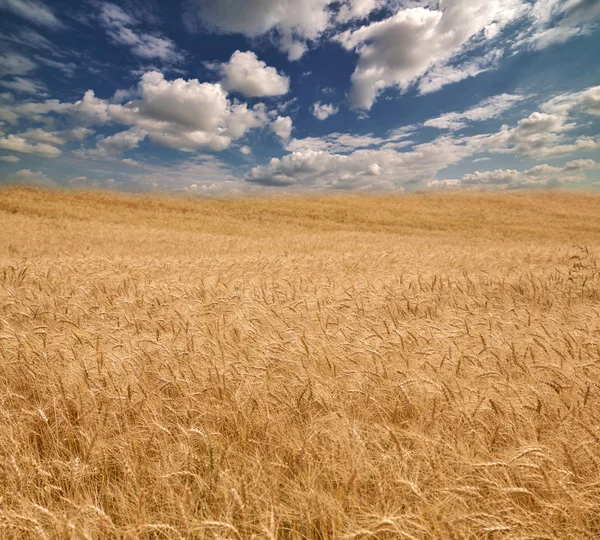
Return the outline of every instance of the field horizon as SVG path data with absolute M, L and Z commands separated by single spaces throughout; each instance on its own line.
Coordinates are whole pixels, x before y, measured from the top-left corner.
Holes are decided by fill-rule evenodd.
M 0 537 L 9 539 L 116 538 L 178 539 L 539 538 L 595 538 L 600 532 L 600 194 L 555 192 L 297 196 L 209 199 L 83 191 L 59 191 L 4 186 L 0 192 Z

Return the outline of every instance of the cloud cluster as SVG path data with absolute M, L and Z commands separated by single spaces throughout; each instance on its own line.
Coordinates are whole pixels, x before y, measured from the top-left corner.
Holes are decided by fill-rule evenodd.
M 329 6 L 334 0 L 304 0 L 300 2 L 293 0 L 190 0 L 184 20 L 190 29 L 194 30 L 194 23 L 207 29 L 224 33 L 240 33 L 252 38 L 268 33 L 272 33 L 277 43 L 288 55 L 291 60 L 298 60 L 307 49 L 306 41 L 317 39 L 329 26 L 330 22 Z
M 230 145 L 232 140 L 241 138 L 251 129 L 265 125 L 268 120 L 264 105 L 258 104 L 250 109 L 247 104 L 229 100 L 227 93 L 220 84 L 201 83 L 196 79 L 167 81 L 160 72 L 151 72 L 143 75 L 138 87 L 139 98 L 122 105 L 114 104 L 107 105 L 107 113 L 113 121 L 134 126 L 146 131 L 153 142 L 176 149 L 187 150 L 204 147 L 214 150 L 223 150 Z
M 116 103 L 96 97 L 92 90 L 87 91 L 81 100 L 71 103 L 54 100 L 16 104 L 0 109 L 0 116 L 14 123 L 20 116 L 35 121 L 45 121 L 48 114 L 68 115 L 81 124 L 78 128 L 73 130 L 69 138 L 82 140 L 90 135 L 90 125 L 115 123 L 130 126 L 129 130 L 98 141 L 97 147 L 80 154 L 90 157 L 102 157 L 115 154 L 120 147 L 124 150 L 133 148 L 147 136 L 155 143 L 188 152 L 202 147 L 217 151 L 227 149 L 232 141 L 243 137 L 249 130 L 268 125 L 269 119 L 264 104 L 258 103 L 251 108 L 246 104 L 229 98 L 228 94 L 220 84 L 201 83 L 196 79 L 167 81 L 162 73 L 154 71 L 143 75 L 131 99 L 122 103 Z M 276 119 L 276 133 L 283 138 L 288 138 L 292 128 L 290 117 Z M 28 147 L 25 140 L 18 144 L 12 139 L 11 146 L 19 146 L 23 151 L 61 155 L 57 148 L 52 151 L 45 147 L 41 150 Z
M 458 189 L 462 188 L 477 189 L 523 189 L 545 187 L 556 187 L 563 184 L 583 182 L 586 178 L 585 172 L 600 169 L 600 164 L 590 159 L 581 159 L 568 162 L 562 167 L 551 166 L 546 164 L 536 166 L 522 172 L 514 169 L 503 169 L 481 172 L 477 171 L 471 174 L 466 174 L 460 179 L 434 180 L 427 183 L 426 187 L 430 189 Z
M 290 138 L 293 127 L 292 120 L 290 117 L 286 117 L 278 116 L 271 124 L 271 129 L 280 139 L 286 140 Z
M 230 92 L 238 92 L 249 98 L 286 95 L 289 91 L 289 78 L 278 73 L 276 69 L 259 60 L 255 53 L 250 51 L 242 52 L 238 50 L 234 52 L 229 61 L 218 66 L 219 70 L 223 77 L 222 82 L 223 87 Z
M 322 104 L 321 102 L 317 102 L 313 105 L 312 110 L 313 116 L 322 121 L 339 112 L 339 108 L 331 104 Z
M 416 185 L 435 176 L 438 171 L 472 154 L 476 145 L 470 141 L 458 141 L 448 137 L 440 137 L 434 141 L 414 146 L 411 150 L 402 152 L 390 147 L 360 148 L 346 154 L 335 153 L 324 150 L 307 149 L 295 151 L 280 158 L 274 158 L 266 165 L 253 168 L 245 177 L 246 182 L 268 186 L 299 186 L 315 188 L 346 189 L 385 189 L 398 188 L 412 184 Z
M 51 145 L 43 143 L 33 144 L 28 142 L 25 138 L 11 134 L 10 134 L 0 138 L 0 149 L 15 152 L 26 154 L 31 154 L 47 158 L 56 158 L 62 154 L 61 150 Z
M 92 149 L 83 150 L 75 152 L 77 156 L 85 158 L 102 158 L 113 157 L 129 150 L 136 148 L 141 141 L 146 137 L 147 133 L 141 130 L 135 128 L 130 130 L 117 133 L 111 136 L 105 137 L 101 137 L 97 142 L 96 148 Z
M 385 137 L 377 137 L 372 134 L 365 134 L 359 135 L 343 133 L 334 133 L 321 137 L 308 137 L 301 139 L 293 139 L 286 144 L 285 149 L 291 152 L 320 151 L 343 154 L 352 152 L 358 149 L 375 147 L 385 149 L 398 149 L 412 144 L 412 141 L 406 140 L 417 126 L 408 126 L 397 130 L 394 130 Z
M 438 76 L 451 82 L 469 75 L 468 71 L 448 67 L 453 57 L 473 45 L 476 37 L 481 41 L 493 39 L 502 28 L 520 16 L 526 9 L 526 4 L 520 0 L 440 0 L 438 8 L 414 7 L 400 10 L 389 18 L 341 33 L 336 39 L 348 50 L 355 50 L 359 56 L 358 64 L 352 76 L 351 101 L 357 108 L 370 109 L 379 94 L 388 87 L 397 87 L 403 91 L 415 84 L 428 73 L 437 70 Z M 439 81 L 435 86 L 442 87 L 444 81 Z M 448 71 L 443 77 L 443 68 Z M 473 72 L 482 70 L 481 66 Z
M 591 160 L 573 160 L 563 167 L 539 166 L 518 174 L 513 171 L 478 172 L 459 180 L 443 181 L 434 180 L 440 171 L 467 158 L 489 154 L 514 154 L 541 159 L 600 148 L 600 138 L 569 135 L 578 125 L 571 116 L 580 112 L 597 115 L 598 91 L 596 86 L 582 92 L 560 95 L 541 105 L 541 109 L 522 119 L 512 126 L 503 125 L 498 132 L 460 137 L 451 131 L 427 143 L 415 144 L 407 139 L 418 126 L 410 126 L 381 138 L 370 135 L 332 134 L 326 137 L 311 137 L 303 139 L 293 139 L 285 145 L 290 153 L 281 158 L 274 158 L 267 165 L 255 167 L 245 176 L 246 182 L 268 186 L 306 186 L 328 188 L 366 186 L 416 186 L 422 184 L 438 188 L 479 184 L 486 185 L 553 185 L 557 183 L 582 181 L 585 177 L 583 171 L 597 168 Z M 439 128 L 454 130 L 468 122 L 473 122 L 495 117 L 521 98 L 517 96 L 498 95 L 462 113 L 450 113 L 434 120 L 429 124 Z
M 369 16 L 370 13 L 379 8 L 385 6 L 386 2 L 385 0 L 349 0 L 349 1 L 342 3 L 336 16 L 336 20 L 342 23 L 345 23 L 350 21 L 363 19 Z

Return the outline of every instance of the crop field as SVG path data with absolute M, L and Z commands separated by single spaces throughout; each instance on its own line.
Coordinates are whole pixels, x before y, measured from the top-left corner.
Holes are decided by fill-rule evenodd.
M 0 190 L 0 539 L 409 539 L 600 538 L 600 196 L 562 193 L 304 197 L 213 200 L 6 188 Z

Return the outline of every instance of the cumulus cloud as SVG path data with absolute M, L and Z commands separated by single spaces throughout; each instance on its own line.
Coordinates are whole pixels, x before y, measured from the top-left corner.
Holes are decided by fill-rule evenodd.
M 369 14 L 376 9 L 385 5 L 385 0 L 349 0 L 342 3 L 336 17 L 338 21 L 343 23 L 368 17 Z
M 313 116 L 320 120 L 324 120 L 331 116 L 336 114 L 339 112 L 339 108 L 331 104 L 322 104 L 321 102 L 317 102 L 313 105 L 312 110 Z
M 413 146 L 410 150 L 400 151 L 386 143 L 376 148 L 360 148 L 345 154 L 309 148 L 295 151 L 281 158 L 273 158 L 267 165 L 255 167 L 244 177 L 247 182 L 271 186 L 306 186 L 327 188 L 358 187 L 368 185 L 372 188 L 385 186 L 398 188 L 405 185 L 416 184 L 436 175 L 438 171 L 476 152 L 481 145 L 481 141 L 476 138 L 455 139 L 445 135 L 431 142 Z M 370 143 L 367 136 L 363 144 Z
M 37 155 L 46 158 L 56 158 L 62 154 L 61 150 L 49 144 L 34 144 L 28 143 L 26 139 L 15 135 L 10 134 L 0 139 L 0 149 L 20 153 Z
M 200 83 L 197 79 L 168 81 L 158 72 L 149 72 L 142 77 L 138 90 L 141 99 L 132 101 L 123 105 L 108 105 L 108 112 L 113 120 L 120 123 L 134 125 L 146 131 L 153 142 L 166 146 L 184 150 L 205 147 L 215 150 L 222 150 L 228 147 L 233 139 L 238 139 L 245 135 L 249 130 L 267 124 L 267 117 L 264 105 L 258 104 L 251 109 L 245 104 L 229 100 L 227 93 L 220 84 Z
M 83 127 L 77 127 L 66 131 L 65 134 L 68 138 L 77 141 L 84 141 L 86 138 L 94 133 L 94 129 Z
M 499 117 L 505 112 L 524 99 L 524 96 L 511 94 L 501 94 L 486 99 L 475 106 L 463 112 L 455 112 L 447 113 L 436 118 L 428 120 L 424 123 L 425 126 L 449 130 L 456 130 L 461 129 L 467 126 L 469 122 L 475 122 L 487 120 Z
M 175 43 L 169 38 L 157 33 L 148 33 L 135 29 L 139 22 L 114 3 L 103 3 L 100 9 L 99 19 L 113 43 L 130 47 L 133 54 L 143 59 L 158 59 L 162 61 L 175 63 L 183 60 L 183 55 L 178 51 Z
M 240 147 L 240 152 L 245 155 L 249 155 L 253 152 L 252 151 L 250 147 L 245 145 L 245 146 Z
M 62 23 L 53 13 L 51 9 L 42 2 L 38 0 L 0 0 L 0 9 L 4 9 L 12 12 L 26 19 L 35 24 L 53 29 L 62 28 Z
M 554 97 L 541 105 L 540 110 L 532 113 L 518 122 L 515 127 L 503 126 L 499 133 L 494 136 L 492 146 L 495 151 L 507 153 L 511 152 L 539 158 L 560 156 L 579 151 L 589 151 L 600 148 L 600 138 L 596 138 L 587 136 L 569 137 L 569 132 L 573 131 L 580 126 L 573 118 L 573 114 L 577 113 L 598 114 L 598 96 L 600 92 L 600 87 L 592 87 L 580 92 L 566 93 Z
M 588 113 L 598 116 L 600 116 L 600 85 L 589 89 L 583 92 L 580 96 L 581 103 L 586 109 Z
M 61 145 L 65 143 L 65 139 L 57 132 L 51 132 L 40 128 L 32 129 L 25 132 L 19 134 L 19 136 L 29 141 L 33 141 L 41 143 L 45 143 L 55 145 Z
M 20 161 L 20 158 L 16 156 L 9 155 L 7 156 L 0 156 L 0 161 L 8 163 L 16 163 Z
M 259 60 L 252 51 L 242 52 L 238 50 L 234 52 L 229 61 L 220 65 L 219 69 L 223 77 L 222 84 L 226 90 L 240 93 L 247 97 L 261 97 L 283 95 L 289 93 L 289 78 L 278 73 L 276 69 Z
M 137 161 L 130 158 L 125 158 L 121 160 L 121 161 L 127 165 L 129 165 L 135 167 L 139 167 L 143 166 Z
M 315 40 L 329 27 L 331 14 L 328 8 L 335 0 L 304 0 L 300 2 L 293 0 L 189 0 L 184 20 L 191 31 L 198 24 L 209 30 L 225 33 L 239 33 L 253 38 L 270 32 L 281 49 L 287 52 L 290 60 L 298 60 L 307 49 L 307 41 Z
M 249 130 L 265 125 L 268 121 L 264 104 L 258 104 L 250 109 L 247 104 L 229 100 L 226 92 L 220 84 L 202 83 L 195 79 L 167 81 L 160 72 L 150 72 L 143 75 L 137 90 L 140 98 L 121 105 L 117 104 L 107 104 L 107 113 L 114 122 L 136 126 L 145 131 L 153 142 L 165 146 L 182 150 L 192 150 L 196 148 L 205 147 L 218 151 L 229 147 L 231 141 L 243 137 Z
M 53 187 L 56 186 L 56 182 L 49 177 L 44 173 L 40 171 L 32 171 L 28 169 L 23 169 L 15 173 L 12 179 L 13 181 L 15 180 L 21 184 L 29 184 L 37 186 Z
M 406 140 L 411 134 L 415 126 L 408 126 L 399 130 L 394 130 L 385 137 L 377 137 L 372 134 L 364 134 L 334 133 L 321 137 L 308 137 L 301 139 L 293 139 L 285 145 L 286 150 L 291 152 L 322 151 L 339 154 L 349 153 L 362 148 L 372 148 L 374 147 L 387 149 L 390 148 L 398 149 L 412 144 L 412 141 Z
M 278 116 L 276 120 L 271 123 L 271 128 L 274 133 L 283 140 L 287 140 L 291 136 L 292 128 L 293 130 L 292 119 L 289 117 L 284 117 Z
M 497 132 L 460 137 L 453 132 L 440 136 L 432 141 L 416 145 L 408 139 L 417 126 L 410 126 L 382 137 L 334 133 L 329 136 L 290 140 L 284 147 L 291 153 L 281 158 L 274 158 L 266 165 L 255 167 L 245 177 L 247 182 L 268 186 L 293 186 L 332 187 L 365 185 L 366 178 L 377 179 L 377 185 L 410 186 L 427 185 L 438 188 L 472 184 L 552 185 L 552 183 L 583 180 L 582 171 L 597 167 L 589 160 L 574 160 L 558 170 L 535 167 L 517 175 L 512 172 L 479 172 L 459 180 L 445 181 L 435 179 L 437 174 L 445 168 L 477 155 L 507 153 L 536 158 L 553 157 L 600 148 L 600 139 L 570 134 L 579 126 L 571 119 L 570 112 L 578 110 L 594 114 L 596 91 L 593 87 L 577 93 L 557 96 L 512 126 L 505 125 Z M 502 95 L 481 103 L 473 108 L 443 119 L 436 127 L 455 128 L 457 122 L 478 121 L 496 116 L 520 97 Z M 516 177 L 509 182 L 511 174 Z
M 263 186 L 280 187 L 299 186 L 326 189 L 352 189 L 365 190 L 396 189 L 400 187 L 394 177 L 385 168 L 391 159 L 395 159 L 389 151 L 372 152 L 366 151 L 358 151 L 349 156 L 309 150 L 305 152 L 296 152 L 287 155 L 282 158 L 273 158 L 267 166 L 255 167 L 245 177 L 246 182 Z
M 562 168 L 545 164 L 536 166 L 522 172 L 514 169 L 502 169 L 465 174 L 461 179 L 435 180 L 428 182 L 426 186 L 430 189 L 466 188 L 485 189 L 505 189 L 547 187 L 555 187 L 565 184 L 582 182 L 586 180 L 585 172 L 600 169 L 600 164 L 590 159 L 581 159 L 567 162 Z
M 261 102 L 252 107 L 231 98 L 220 84 L 201 83 L 196 79 L 178 79 L 170 81 L 165 79 L 162 73 L 154 71 L 143 75 L 136 89 L 132 94 L 135 98 L 121 104 L 96 97 L 92 90 L 87 91 L 81 100 L 72 103 L 48 100 L 42 102 L 12 103 L 0 108 L 0 117 L 5 117 L 7 121 L 14 123 L 21 117 L 40 122 L 48 121 L 48 114 L 69 115 L 80 125 L 64 135 L 70 138 L 84 140 L 91 132 L 86 125 L 117 123 L 137 128 L 136 134 L 145 133 L 154 143 L 185 151 L 191 151 L 203 147 L 218 151 L 226 149 L 232 141 L 243 137 L 249 130 L 265 126 L 269 123 L 266 107 Z M 276 122 L 277 133 L 284 138 L 286 131 L 291 131 L 291 119 L 284 118 Z M 102 146 L 91 151 L 102 152 Z
M 111 136 L 99 138 L 95 148 L 78 151 L 76 153 L 79 157 L 90 158 L 110 158 L 137 147 L 140 142 L 146 137 L 147 133 L 141 130 L 135 128 L 130 130 L 117 133 Z
M 389 87 L 397 87 L 404 91 L 414 84 L 428 72 L 445 66 L 477 37 L 481 40 L 494 38 L 499 30 L 520 16 L 526 8 L 526 4 L 519 0 L 442 0 L 438 8 L 416 7 L 402 9 L 387 19 L 365 25 L 358 29 L 345 31 L 336 38 L 347 50 L 355 50 L 359 56 L 359 62 L 352 76 L 351 100 L 356 107 L 369 109 L 381 91 Z M 448 81 L 457 80 L 456 75 Z

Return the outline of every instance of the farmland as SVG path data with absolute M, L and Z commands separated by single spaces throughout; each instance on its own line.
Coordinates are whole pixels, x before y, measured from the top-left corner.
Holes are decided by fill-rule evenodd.
M 212 538 L 593 538 L 600 534 L 600 196 L 552 193 L 254 198 L 219 200 L 6 188 L 0 190 L 0 538 Z

